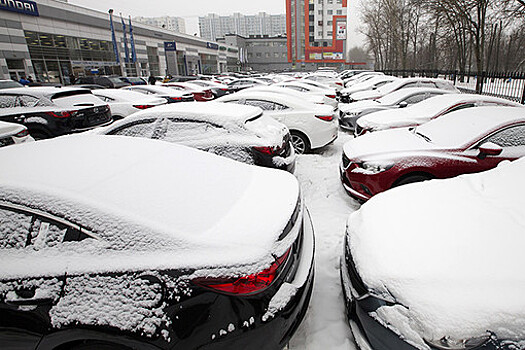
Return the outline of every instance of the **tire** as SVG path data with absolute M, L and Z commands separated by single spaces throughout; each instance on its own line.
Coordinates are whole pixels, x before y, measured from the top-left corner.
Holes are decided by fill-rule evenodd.
M 310 143 L 307 137 L 302 133 L 296 131 L 292 131 L 290 132 L 291 136 L 291 140 L 296 154 L 303 154 L 311 152 Z
M 425 181 L 430 180 L 433 178 L 429 175 L 416 174 L 414 175 L 410 175 L 401 179 L 397 182 L 391 187 L 396 187 L 412 183 Z

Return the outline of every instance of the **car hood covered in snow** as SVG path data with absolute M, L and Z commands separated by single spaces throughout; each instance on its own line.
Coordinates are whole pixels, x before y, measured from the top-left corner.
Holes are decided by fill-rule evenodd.
M 382 107 L 382 105 L 376 101 L 374 100 L 364 100 L 360 101 L 357 101 L 349 104 L 345 103 L 340 103 L 338 107 L 341 112 L 345 113 L 358 112 L 368 108 Z
M 396 153 L 407 152 L 411 152 L 419 150 L 432 150 L 438 148 L 434 145 L 426 141 L 408 129 L 396 129 L 392 130 L 387 130 L 376 133 L 369 133 L 350 140 L 344 144 L 344 152 L 347 157 L 353 159 L 359 159 L 368 158 L 374 156 L 391 156 Z
M 372 315 L 387 324 L 420 349 L 429 349 L 422 339 L 438 340 L 445 336 L 458 340 L 482 336 L 488 331 L 493 332 L 498 339 L 525 340 L 525 257 L 522 250 L 525 245 L 525 185 L 523 178 L 525 158 L 511 163 L 507 162 L 490 171 L 444 180 L 434 180 L 395 188 L 375 196 L 349 218 L 348 231 L 352 257 L 363 281 L 369 289 L 389 294 L 397 301 L 395 305 L 381 307 Z
M 3 270 L 16 276 L 59 273 L 66 265 L 68 273 L 76 273 L 170 268 L 201 269 L 227 267 L 226 275 L 241 267 L 245 273 L 260 271 L 273 261 L 272 255 L 281 256 L 297 236 L 297 232 L 288 234 L 283 240 L 277 241 L 297 205 L 299 187 L 295 177 L 286 172 L 247 165 L 208 153 L 162 141 L 114 136 L 83 135 L 63 137 L 0 150 L 0 162 L 4 165 L 0 177 L 0 200 L 51 213 L 88 229 L 101 238 L 91 251 L 50 250 L 34 251 L 31 259 L 16 250 L 2 253 Z M 57 255 L 51 259 L 56 263 L 49 264 L 51 253 Z

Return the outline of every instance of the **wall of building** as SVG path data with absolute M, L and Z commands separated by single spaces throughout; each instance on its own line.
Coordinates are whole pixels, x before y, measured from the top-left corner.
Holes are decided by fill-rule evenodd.
M 95 74 L 116 74 L 142 76 L 155 75 L 201 73 L 204 59 L 210 74 L 226 68 L 228 62 L 238 61 L 239 49 L 227 46 L 222 51 L 217 44 L 203 39 L 139 23 L 133 21 L 133 32 L 136 51 L 136 63 L 127 63 L 124 47 L 124 34 L 120 18 L 114 17 L 114 26 L 120 63 L 116 62 L 111 36 L 109 14 L 53 0 L 41 0 L 37 3 L 38 15 L 34 15 L 0 10 L 0 78 L 19 78 L 23 75 L 29 75 L 40 80 L 67 84 L 75 76 Z M 167 72 L 168 67 L 165 49 L 165 42 L 175 42 L 176 54 L 172 58 L 171 71 Z M 131 37 L 126 30 L 129 56 L 131 56 Z M 125 23 L 129 31 L 129 23 L 126 19 Z
M 140 22 L 148 25 L 166 29 L 179 33 L 186 33 L 186 27 L 184 18 L 168 16 L 163 17 L 134 17 L 134 21 Z

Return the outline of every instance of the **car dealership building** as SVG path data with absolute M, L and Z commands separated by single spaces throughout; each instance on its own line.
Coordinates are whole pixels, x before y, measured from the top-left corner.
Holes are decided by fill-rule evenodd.
M 106 75 L 112 74 L 130 76 L 205 74 L 240 70 L 239 48 L 223 43 L 211 42 L 198 37 L 182 34 L 136 22 L 118 15 L 118 8 L 114 9 L 111 23 L 109 14 L 73 5 L 63 1 L 49 0 L 30 1 L 26 0 L 0 0 L 0 79 L 18 79 L 23 76 L 30 76 L 37 80 L 67 84 L 74 77 L 97 74 Z

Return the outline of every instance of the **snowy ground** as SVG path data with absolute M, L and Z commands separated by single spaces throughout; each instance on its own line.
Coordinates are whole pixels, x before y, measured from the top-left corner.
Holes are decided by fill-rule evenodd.
M 355 346 L 345 316 L 344 305 L 339 274 L 339 259 L 343 250 L 342 244 L 345 230 L 346 221 L 350 213 L 359 208 L 359 204 L 346 194 L 340 182 L 338 168 L 342 153 L 342 145 L 352 137 L 345 133 L 340 132 L 338 139 L 332 144 L 316 154 L 299 156 L 295 173 L 301 183 L 306 204 L 311 214 L 316 236 L 316 271 L 314 289 L 307 315 L 290 344 L 290 349 L 307 349 L 354 350 Z

